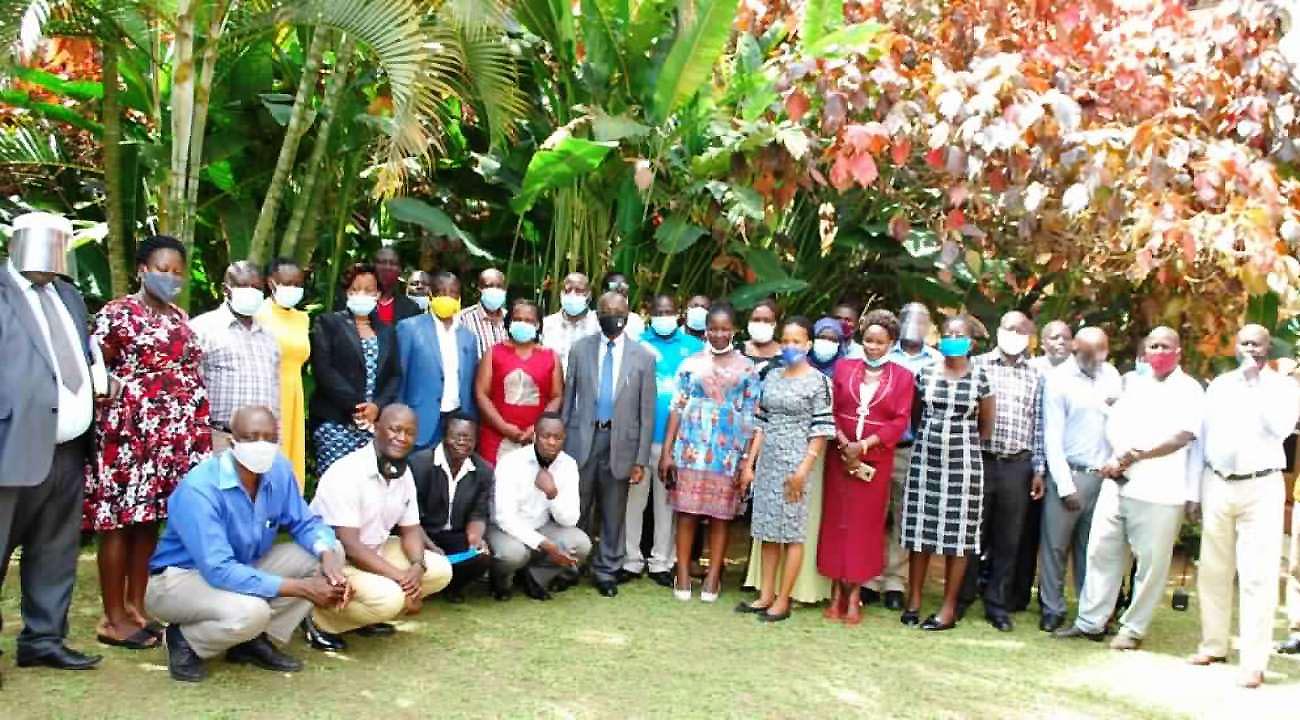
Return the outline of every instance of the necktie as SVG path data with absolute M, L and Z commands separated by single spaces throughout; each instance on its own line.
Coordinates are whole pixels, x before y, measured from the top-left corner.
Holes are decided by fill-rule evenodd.
M 596 422 L 601 423 L 610 422 L 612 418 L 614 405 L 614 381 L 613 377 L 614 351 L 615 341 L 608 341 L 606 351 L 600 372 L 600 381 L 596 405 Z
M 52 297 L 53 290 L 47 285 L 35 288 L 48 328 L 51 342 L 64 386 L 71 392 L 76 393 L 81 386 L 82 381 L 80 367 L 77 362 L 77 356 L 70 342 L 64 325 L 54 303 L 60 302 Z

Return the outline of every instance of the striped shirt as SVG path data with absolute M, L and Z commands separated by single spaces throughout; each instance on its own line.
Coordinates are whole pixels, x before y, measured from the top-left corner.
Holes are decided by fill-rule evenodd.
M 1045 474 L 1046 462 L 1042 442 L 1042 405 L 1040 401 L 1043 385 L 1043 375 L 1021 356 L 1010 363 L 998 349 L 974 358 L 975 364 L 984 368 L 992 386 L 996 409 L 994 427 L 991 440 L 983 441 L 982 447 L 987 452 L 1002 455 L 1012 455 L 1027 451 L 1031 453 L 1034 473 Z
M 473 333 L 477 340 L 478 354 L 480 358 L 486 357 L 492 346 L 505 341 L 507 337 L 504 321 L 505 309 L 500 310 L 497 317 L 491 317 L 479 302 L 462 311 L 459 316 L 460 322 Z

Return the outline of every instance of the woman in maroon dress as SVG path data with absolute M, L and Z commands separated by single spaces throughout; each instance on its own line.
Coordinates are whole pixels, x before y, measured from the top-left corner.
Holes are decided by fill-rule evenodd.
M 160 629 L 148 622 L 144 601 L 150 559 L 157 541 L 158 524 L 166 519 L 166 501 L 180 479 L 211 450 L 208 396 L 198 374 L 201 350 L 184 311 L 172 303 L 182 286 L 186 268 L 183 245 L 171 237 L 155 236 L 141 241 L 137 254 L 141 291 L 107 303 L 96 318 L 93 340 L 100 345 L 108 370 L 118 382 L 119 391 L 98 412 L 94 430 L 96 449 L 86 469 L 83 527 L 99 534 L 98 566 L 105 617 L 97 630 L 98 639 L 105 644 L 140 650 L 158 645 Z
M 841 357 L 832 375 L 833 405 L 838 451 L 827 453 L 823 494 L 823 510 L 817 559 L 818 572 L 833 581 L 831 602 L 824 616 L 854 625 L 861 621 L 859 586 L 880 574 L 885 562 L 884 542 L 894 451 L 910 420 L 914 386 L 911 372 L 885 358 L 898 336 L 899 324 L 893 313 L 877 309 L 866 314 L 862 320 L 864 359 Z

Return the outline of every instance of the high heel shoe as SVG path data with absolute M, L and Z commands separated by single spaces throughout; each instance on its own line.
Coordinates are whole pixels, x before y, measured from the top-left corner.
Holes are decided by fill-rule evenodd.
M 913 610 L 909 609 L 904 611 L 900 616 L 900 622 L 904 625 L 910 627 L 915 627 L 920 625 L 919 609 Z
M 684 589 L 679 587 L 674 580 L 673 589 L 673 595 L 676 600 L 684 602 L 689 602 L 692 598 L 692 584 L 688 582 L 687 586 Z
M 855 597 L 850 597 L 846 611 L 843 617 L 843 621 L 846 626 L 854 626 L 859 625 L 862 621 L 862 614 L 860 601 Z
M 921 630 L 926 631 L 934 631 L 934 632 L 951 630 L 955 628 L 957 624 L 955 619 L 947 623 L 943 623 L 938 620 L 937 614 L 931 614 L 920 626 Z
M 707 579 L 704 585 L 702 585 L 700 596 L 700 600 L 705 603 L 715 603 L 719 598 L 721 590 L 721 582 L 720 580 L 713 591 L 709 591 L 704 588 L 707 586 Z

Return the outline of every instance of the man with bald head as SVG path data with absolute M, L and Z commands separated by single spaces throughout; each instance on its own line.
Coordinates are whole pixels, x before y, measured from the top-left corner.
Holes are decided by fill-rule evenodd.
M 473 333 L 477 342 L 478 355 L 481 359 L 486 356 L 491 347 L 506 340 L 507 334 L 504 321 L 506 312 L 505 308 L 507 297 L 507 282 L 504 273 L 495 268 L 487 268 L 479 273 L 476 284 L 480 300 L 460 313 L 460 323 Z
M 264 302 L 263 278 L 257 266 L 248 261 L 238 261 L 228 266 L 223 283 L 223 302 L 218 308 L 191 319 L 190 326 L 198 338 L 202 349 L 201 373 L 209 398 L 213 451 L 218 452 L 229 447 L 231 440 L 231 420 L 236 409 L 245 406 L 261 406 L 269 408 L 278 419 L 279 413 L 279 346 L 273 334 L 262 327 L 255 317 Z
M 978 586 L 982 567 L 987 577 L 982 593 L 985 617 L 994 628 L 1007 633 L 1014 628 L 1010 615 L 1013 610 L 1012 583 L 1030 500 L 1042 497 L 1045 466 L 1040 430 L 1042 375 L 1028 363 L 1027 350 L 1034 329 L 1032 321 L 1021 311 L 1011 311 L 1004 314 L 999 323 L 994 350 L 975 358 L 974 362 L 984 368 L 992 387 L 996 411 L 992 436 L 983 442 L 983 486 L 982 557 L 969 563 L 960 601 L 963 610 L 980 594 Z
M 1204 415 L 1204 392 L 1200 385 L 1180 369 L 1181 343 L 1178 334 L 1169 327 L 1159 327 L 1151 331 L 1144 342 L 1144 357 L 1150 372 L 1131 375 L 1109 415 L 1105 432 L 1112 454 L 1099 470 L 1104 480 L 1093 514 L 1087 557 L 1087 570 L 1075 625 L 1055 632 L 1058 638 L 1082 637 L 1101 642 L 1124 576 L 1128 574 L 1130 549 L 1138 565 L 1131 602 L 1120 619 L 1120 631 L 1111 643 L 1113 650 L 1139 649 L 1148 629 L 1155 608 L 1164 596 L 1173 549 L 1185 509 L 1195 514 L 1200 498 L 1201 459 L 1199 443 Z
M 542 331 L 542 344 L 554 351 L 561 360 L 561 365 L 567 377 L 567 372 L 570 350 L 575 343 L 582 338 L 598 334 L 601 330 L 595 314 L 589 308 L 591 298 L 590 281 L 584 273 L 574 272 L 566 276 L 563 281 L 560 311 L 544 317 Z
M 420 523 L 418 493 L 407 460 L 416 443 L 418 420 L 412 408 L 402 404 L 390 404 L 382 410 L 375 425 L 375 440 L 335 462 L 321 477 L 311 506 L 335 532 L 346 554 L 347 564 L 343 570 L 354 590 L 353 599 L 342 609 L 317 609 L 313 616 L 319 649 L 328 644 L 340 645 L 339 634 L 354 630 L 369 636 L 392 635 L 396 629 L 389 623 L 403 615 L 419 612 L 423 598 L 443 590 L 452 579 L 452 568 L 445 556 L 426 548 Z
M 1234 577 L 1239 591 L 1239 659 L 1243 685 L 1252 689 L 1262 684 L 1272 646 L 1272 633 L 1277 604 L 1277 569 L 1281 560 L 1284 519 L 1286 461 L 1282 443 L 1293 432 L 1300 417 L 1300 393 L 1294 381 L 1267 367 L 1271 339 L 1269 331 L 1260 325 L 1247 325 L 1236 335 L 1237 368 L 1214 379 L 1206 390 L 1204 431 L 1203 518 L 1198 583 L 1203 638 L 1197 653 L 1189 661 L 1196 666 L 1225 662 L 1229 653 Z
M 1108 360 L 1109 347 L 1107 334 L 1098 327 L 1084 327 L 1074 340 L 1074 354 L 1047 376 L 1044 394 L 1044 441 L 1049 481 L 1046 485 L 1039 557 L 1040 576 L 1039 593 L 1042 610 L 1040 629 L 1049 633 L 1059 629 L 1066 620 L 1065 575 L 1069 558 L 1073 558 L 1073 578 L 1076 595 L 1080 596 L 1086 575 L 1088 540 L 1094 509 L 1103 481 L 1101 469 L 1112 455 L 1104 430 L 1110 406 L 1117 401 L 1122 388 L 1121 376 Z
M 265 406 L 246 406 L 232 413 L 232 447 L 201 462 L 188 473 L 168 499 L 168 522 L 151 561 L 146 600 L 150 614 L 169 624 L 165 631 L 170 675 L 178 681 L 199 682 L 207 675 L 202 661 L 225 652 L 227 660 L 278 672 L 300 671 L 302 663 L 280 652 L 272 642 L 285 645 L 312 608 L 346 606 L 351 589 L 343 571 L 342 551 L 332 530 L 309 509 L 302 496 L 290 462 L 278 451 L 278 422 Z M 277 544 L 273 541 L 280 530 L 288 533 L 295 542 Z

